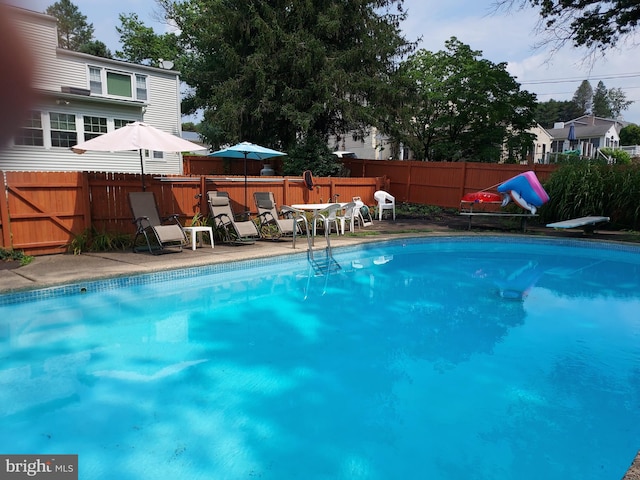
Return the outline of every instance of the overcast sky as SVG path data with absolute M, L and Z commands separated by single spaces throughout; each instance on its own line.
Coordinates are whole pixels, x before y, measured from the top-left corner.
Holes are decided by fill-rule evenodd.
M 587 59 L 587 51 L 566 47 L 552 55 L 549 50 L 534 49 L 535 44 L 543 39 L 534 31 L 538 20 L 537 10 L 530 9 L 508 12 L 493 12 L 493 0 L 405 0 L 404 6 L 408 12 L 408 18 L 403 25 L 404 36 L 411 41 L 422 38 L 419 47 L 432 51 L 443 50 L 445 41 L 454 36 L 474 50 L 482 51 L 482 57 L 496 63 L 506 62 L 510 73 L 521 83 L 522 88 L 537 94 L 539 101 L 556 100 L 570 100 L 582 80 L 589 79 L 594 89 L 601 79 L 607 88 L 621 88 L 628 99 L 636 102 L 622 114 L 625 120 L 640 124 L 640 66 L 637 62 L 638 50 L 632 45 L 624 45 L 608 51 L 605 56 L 594 61 Z M 140 19 L 158 33 L 166 32 L 169 26 L 157 20 L 160 11 L 154 0 L 71 0 L 93 25 L 95 38 L 104 42 L 113 53 L 120 48 L 119 38 L 114 26 L 119 25 L 118 14 L 123 13 L 137 13 Z M 5 0 L 9 3 L 33 10 L 42 12 L 55 0 Z M 640 35 L 636 35 L 636 40 L 640 41 Z

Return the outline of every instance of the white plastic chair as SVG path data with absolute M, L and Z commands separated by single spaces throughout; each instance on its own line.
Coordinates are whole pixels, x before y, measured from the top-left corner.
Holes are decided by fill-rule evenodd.
M 347 222 L 349 222 L 350 228 L 350 232 L 355 232 L 355 223 L 358 222 L 362 226 L 363 222 L 362 217 L 360 213 L 360 208 L 356 202 L 348 202 L 344 207 L 344 214 L 336 216 L 340 224 L 341 235 L 345 235 L 345 226 Z
M 318 221 L 321 223 L 325 232 L 331 232 L 332 226 L 335 227 L 336 234 L 340 236 L 339 221 L 337 217 L 338 211 L 342 208 L 340 204 L 336 203 L 330 205 L 324 210 L 316 214 L 313 219 L 314 224 L 313 228 L 315 233 Z
M 374 198 L 378 204 L 378 216 L 380 221 L 382 220 L 383 214 L 386 209 L 392 211 L 393 219 L 395 222 L 395 198 L 386 191 L 376 191 L 374 194 Z

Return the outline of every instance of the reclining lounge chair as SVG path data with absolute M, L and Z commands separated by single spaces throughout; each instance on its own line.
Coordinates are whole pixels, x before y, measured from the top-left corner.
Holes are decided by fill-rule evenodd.
M 254 198 L 260 223 L 260 231 L 262 236 L 268 236 L 273 239 L 283 236 L 293 236 L 295 227 L 299 233 L 298 222 L 290 216 L 287 218 L 282 218 L 277 209 L 274 197 L 272 192 L 254 192 Z M 268 231 L 268 235 L 264 234 Z
M 222 242 L 236 245 L 249 244 L 255 243 L 255 239 L 260 239 L 260 234 L 255 223 L 251 219 L 244 221 L 236 221 L 235 217 L 230 204 L 230 199 L 226 196 L 221 196 L 215 191 L 208 191 L 207 196 L 210 212 L 213 219 L 216 230 L 221 231 Z
M 131 209 L 137 229 L 133 244 L 134 252 L 139 250 L 137 241 L 140 236 L 144 236 L 146 242 L 146 246 L 151 254 L 155 254 L 166 253 L 178 251 L 182 251 L 182 247 L 186 240 L 185 234 L 176 214 L 172 215 L 161 220 L 153 192 L 132 192 L 128 195 Z

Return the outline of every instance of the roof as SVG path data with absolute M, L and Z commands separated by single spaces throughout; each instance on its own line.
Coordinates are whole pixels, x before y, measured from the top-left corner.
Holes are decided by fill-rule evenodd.
M 575 132 L 576 138 L 589 138 L 602 137 L 606 135 L 612 127 L 611 123 L 604 125 L 590 125 L 586 126 L 578 124 L 575 125 Z M 565 124 L 565 128 L 559 129 L 549 129 L 547 130 L 554 140 L 562 140 L 568 138 L 569 128 L 569 124 Z

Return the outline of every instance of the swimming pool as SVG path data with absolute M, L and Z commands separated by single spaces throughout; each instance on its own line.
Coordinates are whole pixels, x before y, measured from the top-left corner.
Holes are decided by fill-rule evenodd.
M 91 283 L 0 298 L 0 453 L 78 453 L 81 479 L 301 479 L 512 479 L 621 478 L 640 447 L 640 249 L 623 245 L 514 237 L 407 239 L 336 250 L 340 271 L 330 275 L 315 275 L 304 258 L 251 261 L 241 268 L 218 266 Z

